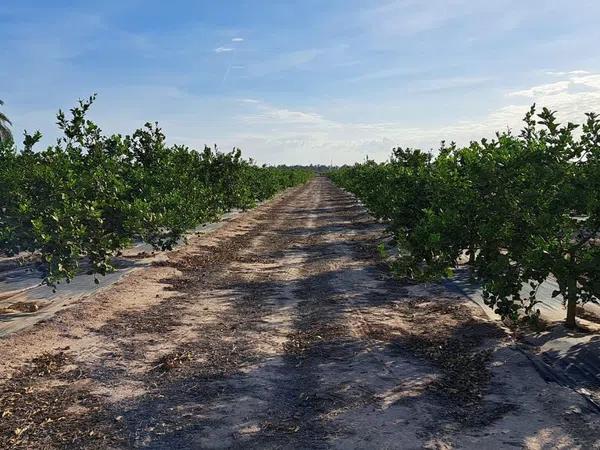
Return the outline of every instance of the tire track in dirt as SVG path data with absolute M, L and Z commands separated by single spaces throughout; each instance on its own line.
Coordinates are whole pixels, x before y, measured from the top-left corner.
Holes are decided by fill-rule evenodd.
M 167 376 L 167 382 L 157 390 L 158 395 L 167 401 L 157 401 L 155 397 L 147 398 L 129 411 L 127 422 L 135 426 L 130 443 L 135 446 L 159 448 L 210 446 L 218 442 L 220 446 L 233 446 L 252 426 L 252 418 L 260 416 L 265 400 L 264 393 L 269 391 L 269 374 L 276 361 L 285 333 L 286 324 L 293 306 L 287 304 L 287 285 L 297 276 L 295 267 L 303 256 L 287 251 L 294 242 L 278 231 L 285 225 L 290 208 L 284 204 L 306 195 L 307 189 L 301 189 L 291 197 L 276 203 L 258 218 L 257 224 L 240 239 L 227 253 L 227 263 L 198 278 L 198 270 L 204 263 L 193 258 L 186 261 L 186 267 L 180 268 L 185 275 L 172 281 L 177 290 L 187 292 L 196 310 L 201 297 L 203 303 L 220 305 L 215 308 L 211 321 L 196 325 L 197 333 L 195 337 L 175 350 L 174 355 L 186 355 L 186 360 Z M 184 415 L 174 412 L 185 404 Z M 289 262 L 282 260 L 280 255 L 288 253 Z M 198 424 L 198 414 L 203 418 Z
M 192 241 L 187 247 L 170 255 L 171 264 L 151 269 L 143 274 L 132 274 L 119 286 L 98 297 L 104 299 L 98 304 L 87 301 L 28 333 L 6 340 L 27 351 L 20 354 L 15 349 L 14 358 L 3 362 L 19 377 L 25 373 L 16 367 L 26 354 L 42 354 L 42 361 L 62 360 L 62 349 L 74 355 L 68 371 L 78 373 L 77 386 L 70 388 L 60 381 L 64 378 L 61 366 L 45 373 L 56 377 L 36 380 L 35 386 L 24 386 L 35 396 L 36 391 L 47 391 L 46 385 L 59 384 L 57 388 L 44 393 L 45 397 L 60 396 L 75 407 L 73 412 L 80 416 L 91 412 L 84 406 L 91 403 L 99 410 L 98 401 L 105 397 L 105 407 L 101 415 L 90 415 L 84 421 L 59 409 L 49 417 L 37 409 L 33 416 L 22 410 L 20 418 L 7 409 L 5 417 L 14 418 L 0 422 L 3 441 L 8 446 L 27 448 L 37 444 L 60 448 L 68 441 L 96 449 L 99 441 L 115 445 L 140 446 L 152 440 L 144 430 L 150 430 L 150 435 L 161 435 L 178 416 L 168 412 L 169 405 L 162 401 L 165 391 L 172 390 L 178 400 L 191 389 L 179 383 L 191 369 L 195 369 L 193 384 L 202 379 L 218 378 L 237 369 L 244 357 L 244 339 L 230 339 L 234 342 L 231 346 L 225 341 L 234 328 L 236 316 L 245 327 L 257 317 L 256 306 L 261 304 L 252 300 L 252 292 L 241 292 L 236 307 L 232 308 L 231 292 L 223 283 L 237 255 L 268 231 L 278 210 L 306 188 L 298 188 L 232 222 L 219 231 Z M 64 423 L 77 423 L 77 429 L 63 434 L 53 423 L 59 416 Z M 128 297 L 135 294 L 128 284 L 138 288 L 142 298 L 132 302 Z M 17 392 L 20 387 L 19 380 L 11 380 L 6 388 Z M 139 289 L 139 281 L 151 282 L 151 290 Z M 252 310 L 255 317 L 239 317 Z
M 390 389 L 396 386 L 396 380 L 411 376 L 425 381 L 432 376 L 423 365 L 397 357 L 386 360 L 378 354 L 382 346 L 373 340 L 365 339 L 365 333 L 355 329 L 361 303 L 368 303 L 374 306 L 373 296 L 379 292 L 381 272 L 372 269 L 372 254 L 364 255 L 364 247 L 374 249 L 374 240 L 380 233 L 373 234 L 373 224 L 353 203 L 335 194 L 330 185 L 322 183 L 313 206 L 299 205 L 312 220 L 304 229 L 297 228 L 286 232 L 303 235 L 302 247 L 307 256 L 293 294 L 296 298 L 297 307 L 292 331 L 285 346 L 283 374 L 269 420 L 260 424 L 261 431 L 245 444 L 251 447 L 273 447 L 314 448 L 339 445 L 343 435 L 356 439 L 356 426 L 362 422 L 353 418 L 353 423 L 343 418 L 347 411 L 367 409 L 380 404 L 383 400 L 378 395 L 386 379 Z M 368 228 L 372 231 L 360 237 L 360 231 Z M 403 289 L 395 289 L 397 296 Z M 390 295 L 394 292 L 388 290 L 385 294 Z

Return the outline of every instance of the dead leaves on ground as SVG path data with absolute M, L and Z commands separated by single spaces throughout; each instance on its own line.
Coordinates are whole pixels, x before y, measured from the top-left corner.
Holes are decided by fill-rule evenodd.
M 69 354 L 64 351 L 53 353 L 45 353 L 31 360 L 29 364 L 3 383 L 0 387 L 0 448 L 63 448 L 67 447 L 88 448 L 101 448 L 117 443 L 111 437 L 112 421 L 100 398 L 78 387 L 77 382 L 83 378 L 84 374 Z

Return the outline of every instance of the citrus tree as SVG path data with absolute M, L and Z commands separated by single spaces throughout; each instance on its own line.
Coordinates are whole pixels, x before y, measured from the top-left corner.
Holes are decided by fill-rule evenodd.
M 521 313 L 535 314 L 539 285 L 552 276 L 560 287 L 552 295 L 563 295 L 567 309 L 566 326 L 575 327 L 577 304 L 598 300 L 600 293 L 600 123 L 597 114 L 589 114 L 579 133 L 577 124 L 560 125 L 555 113 L 545 108 L 538 114 L 533 106 L 525 118 L 525 127 L 518 137 L 508 132 L 496 135 L 495 139 L 474 142 L 465 148 L 443 145 L 435 160 L 417 151 L 409 152 L 394 150 L 388 162 L 377 164 L 371 161 L 339 170 L 331 175 L 332 179 L 361 198 L 374 214 L 389 223 L 399 247 L 401 273 L 419 281 L 449 275 L 463 253 L 467 254 L 475 275 L 482 283 L 485 302 L 503 317 L 517 318 Z
M 157 124 L 148 124 L 129 135 L 107 135 L 86 117 L 95 97 L 80 102 L 66 114 L 61 111 L 57 117 L 62 136 L 56 144 L 40 151 L 32 150 L 41 138 L 41 133 L 26 134 L 23 149 L 19 151 L 10 141 L 0 141 L 0 254 L 14 255 L 24 251 L 38 253 L 45 271 L 45 283 L 52 285 L 62 280 L 69 280 L 84 267 L 91 274 L 104 274 L 113 269 L 113 257 L 126 247 L 137 241 L 149 242 L 155 249 L 170 249 L 193 227 L 217 218 L 224 212 L 234 208 L 249 208 L 280 190 L 306 181 L 312 173 L 299 169 L 258 167 L 243 158 L 239 149 L 224 154 L 206 147 L 201 153 L 183 146 L 168 146 L 162 131 Z

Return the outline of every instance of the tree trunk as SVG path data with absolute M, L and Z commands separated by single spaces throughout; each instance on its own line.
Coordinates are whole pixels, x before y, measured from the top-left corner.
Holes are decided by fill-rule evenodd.
M 577 296 L 577 282 L 575 278 L 568 280 L 567 293 L 567 314 L 565 326 L 568 328 L 573 329 L 576 327 L 576 318 Z
M 475 250 L 473 246 L 470 246 L 469 249 L 469 264 L 472 265 L 474 264 L 475 260 Z

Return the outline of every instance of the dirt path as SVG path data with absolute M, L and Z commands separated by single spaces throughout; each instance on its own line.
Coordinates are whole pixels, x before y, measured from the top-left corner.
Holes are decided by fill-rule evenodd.
M 571 390 L 543 381 L 524 354 L 514 350 L 505 333 L 453 293 L 438 286 L 402 286 L 390 278 L 375 256 L 375 247 L 383 232 L 354 201 L 324 178 L 317 178 L 234 220 L 209 235 L 192 239 L 188 246 L 170 254 L 167 262 L 130 274 L 113 287 L 91 297 L 30 330 L 2 340 L 0 400 L 0 448 L 426 448 L 600 448 L 600 420 L 582 398 Z

